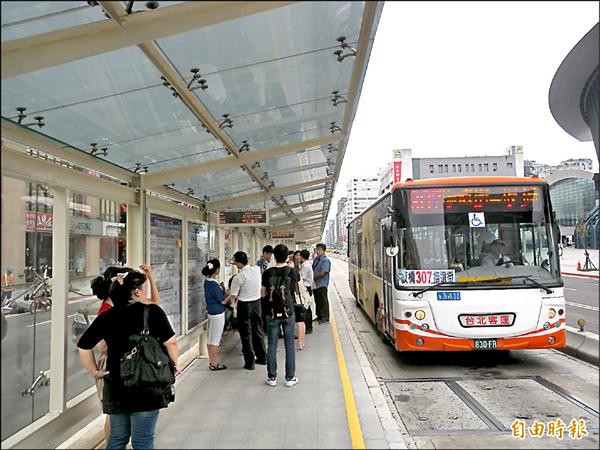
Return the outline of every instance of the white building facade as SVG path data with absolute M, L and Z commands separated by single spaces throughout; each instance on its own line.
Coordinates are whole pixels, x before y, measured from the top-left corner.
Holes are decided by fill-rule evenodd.
M 375 176 L 355 176 L 350 179 L 347 186 L 347 224 L 351 221 L 375 201 L 379 197 L 380 183 L 379 177 Z

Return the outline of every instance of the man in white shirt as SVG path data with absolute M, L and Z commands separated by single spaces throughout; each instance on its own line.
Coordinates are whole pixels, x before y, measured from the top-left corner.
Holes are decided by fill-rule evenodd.
M 310 259 L 310 255 L 309 251 L 305 249 L 300 252 L 300 259 L 301 263 L 300 274 L 303 282 L 311 296 L 311 303 L 307 310 L 305 317 L 306 334 L 311 334 L 313 330 L 313 311 L 315 310 L 314 306 L 314 298 L 312 294 L 312 286 L 314 282 L 314 273 Z
M 247 254 L 241 250 L 233 255 L 232 263 L 240 270 L 233 280 L 230 292 L 228 296 L 229 300 L 237 299 L 237 320 L 245 363 L 244 368 L 248 370 L 255 370 L 255 364 L 266 365 L 266 353 L 263 330 L 260 301 L 261 293 L 261 274 L 259 266 L 249 266 Z

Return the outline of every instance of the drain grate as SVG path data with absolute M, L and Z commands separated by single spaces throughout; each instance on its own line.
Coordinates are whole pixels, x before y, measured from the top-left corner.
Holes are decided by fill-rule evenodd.
M 465 378 L 428 378 L 383 380 L 410 434 L 414 436 L 454 435 L 471 434 L 502 434 L 510 432 L 510 426 L 515 419 L 548 421 L 557 418 L 569 421 L 573 418 L 585 420 L 589 432 L 598 432 L 598 424 L 599 414 L 597 410 L 571 395 L 560 387 L 539 376 L 525 376 L 521 377 Z

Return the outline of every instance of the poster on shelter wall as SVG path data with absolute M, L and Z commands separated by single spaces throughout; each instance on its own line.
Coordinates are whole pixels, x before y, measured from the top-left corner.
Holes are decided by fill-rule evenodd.
M 182 228 L 182 220 L 156 214 L 150 214 L 150 259 L 153 272 L 161 300 L 161 306 L 165 312 L 173 329 L 178 337 L 182 333 L 181 320 L 181 305 L 182 301 L 181 288 L 181 278 L 182 256 L 181 252 Z
M 206 305 L 204 297 L 204 284 L 205 278 L 201 272 L 209 258 L 209 248 L 208 225 L 188 222 L 188 253 L 187 257 L 188 283 L 188 329 L 191 329 L 207 319 Z

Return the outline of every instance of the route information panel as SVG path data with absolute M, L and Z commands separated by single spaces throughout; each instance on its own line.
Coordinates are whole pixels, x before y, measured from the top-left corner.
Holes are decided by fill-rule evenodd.
M 257 209 L 255 210 L 231 210 L 219 211 L 219 225 L 244 226 L 251 226 L 268 225 L 268 217 L 266 209 Z

